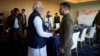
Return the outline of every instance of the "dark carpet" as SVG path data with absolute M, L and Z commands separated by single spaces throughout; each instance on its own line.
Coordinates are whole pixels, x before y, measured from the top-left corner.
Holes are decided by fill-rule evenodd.
M 94 41 L 91 41 L 91 45 L 89 45 L 88 40 L 87 38 L 85 41 L 85 47 L 84 45 L 82 49 L 81 49 L 79 41 L 78 44 L 78 56 L 100 56 L 100 44 L 99 42 L 96 46 L 92 46 L 94 45 L 93 42 Z M 72 51 L 72 56 L 76 56 L 76 53 L 74 48 Z
M 0 56 L 27 56 L 27 43 L 25 39 L 24 44 L 24 49 L 23 47 L 24 51 L 24 53 L 25 54 L 21 55 L 16 51 L 14 51 L 14 49 L 9 41 L 4 41 L 0 42 Z
M 100 43 L 97 44 L 97 46 L 93 46 L 93 45 L 92 43 L 91 45 L 91 47 L 88 43 L 88 40 L 86 38 L 85 44 L 86 42 L 85 46 L 83 46 L 82 50 L 80 47 L 80 43 L 78 43 L 78 56 L 100 56 Z M 10 41 L 3 41 L 1 42 L 0 43 L 0 56 L 22 56 L 20 55 L 16 53 L 14 53 L 13 46 L 12 48 L 9 42 Z M 25 49 L 24 47 L 24 55 L 23 56 L 27 56 L 27 43 L 25 39 L 24 45 Z M 72 56 L 76 56 L 76 54 L 75 50 L 76 49 L 72 50 Z M 93 42 L 91 40 L 91 43 Z

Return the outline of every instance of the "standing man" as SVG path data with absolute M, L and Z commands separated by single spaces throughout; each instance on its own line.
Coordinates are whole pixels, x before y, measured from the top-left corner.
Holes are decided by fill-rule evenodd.
M 12 17 L 14 17 L 14 10 L 10 10 L 12 11 L 10 13 L 12 14 L 8 16 L 7 23 L 7 28 L 8 26 L 7 33 L 9 31 L 12 24 L 11 21 L 13 20 Z
M 49 31 L 50 30 L 51 31 L 53 27 L 52 15 L 51 17 L 50 12 L 51 11 L 47 11 L 47 14 L 44 20 L 46 25 Z
M 8 28 L 10 36 L 10 40 L 12 47 L 13 49 L 14 47 L 13 51 L 14 50 L 15 55 L 23 55 L 23 46 L 22 33 L 22 21 L 20 17 L 19 16 L 19 9 L 18 8 L 14 8 L 13 12 L 10 13 L 12 13 L 11 16 L 8 17 Z
M 22 30 L 24 35 L 24 31 L 26 24 L 26 20 L 25 9 L 22 9 Z
M 98 44 L 100 41 L 100 10 L 99 10 L 94 20 L 93 25 L 95 24 L 96 26 L 96 37 L 95 44 Z
M 58 24 L 59 26 L 60 22 L 60 16 L 59 18 L 58 13 L 55 13 L 54 22 L 54 28 L 58 28 L 57 25 Z
M 60 56 L 70 56 L 71 46 L 72 48 L 73 43 L 72 39 L 73 31 L 73 22 L 71 17 L 69 13 L 70 11 L 70 5 L 66 2 L 62 3 L 60 5 L 60 10 L 59 11 L 62 16 L 63 16 L 62 21 L 60 25 L 60 29 L 57 31 L 55 32 L 58 32 L 59 30 L 60 36 L 60 44 L 61 48 L 60 48 L 62 55 Z
M 46 32 L 46 28 L 43 20 L 41 16 L 43 12 L 43 6 L 42 2 L 38 1 L 36 1 L 33 6 L 33 11 L 30 16 L 29 18 L 28 25 L 28 56 L 47 56 L 46 45 L 46 39 L 52 37 L 53 35 L 53 33 L 50 33 Z

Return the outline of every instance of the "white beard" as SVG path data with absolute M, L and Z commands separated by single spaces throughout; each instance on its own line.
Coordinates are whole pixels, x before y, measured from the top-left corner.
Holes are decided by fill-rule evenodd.
M 42 15 L 43 13 L 43 11 L 39 11 L 39 14 Z

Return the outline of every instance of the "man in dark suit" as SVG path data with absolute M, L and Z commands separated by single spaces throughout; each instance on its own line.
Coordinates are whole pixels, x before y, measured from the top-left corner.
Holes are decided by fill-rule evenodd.
M 24 35 L 24 31 L 26 24 L 26 20 L 25 9 L 22 9 L 22 14 L 21 12 L 22 16 L 22 31 Z
M 22 55 L 23 47 L 22 33 L 22 21 L 21 17 L 23 16 L 19 15 L 19 9 L 18 8 L 14 8 L 14 9 L 11 13 L 11 14 L 8 18 L 8 28 L 10 37 L 10 41 L 12 46 L 12 48 L 15 48 L 13 49 L 15 54 L 19 54 Z
M 60 46 L 61 48 L 60 49 L 62 54 L 60 55 L 63 56 L 70 56 L 71 47 L 73 44 L 72 38 L 73 32 L 73 22 L 69 13 L 70 11 L 70 5 L 66 2 L 62 3 L 60 5 L 60 11 L 59 9 L 60 14 L 63 16 L 60 26 L 60 28 L 57 32 L 56 30 L 57 33 L 59 30 L 60 36 Z
M 56 23 L 60 23 L 60 16 L 59 18 L 58 13 L 55 13 L 54 22 L 54 28 L 58 28 L 56 27 Z

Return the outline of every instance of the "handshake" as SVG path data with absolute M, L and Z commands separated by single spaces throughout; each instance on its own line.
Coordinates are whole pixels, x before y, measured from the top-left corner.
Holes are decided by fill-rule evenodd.
M 59 33 L 59 30 L 52 30 L 52 32 L 53 36 L 54 36 Z
M 55 31 L 52 31 L 53 36 L 55 36 L 56 35 Z

